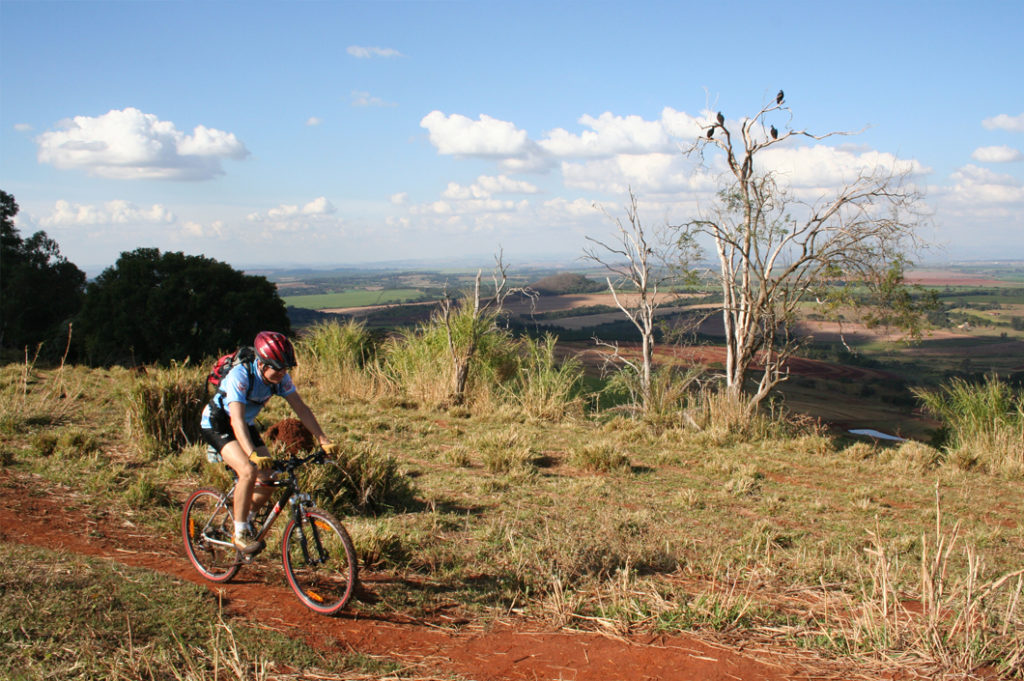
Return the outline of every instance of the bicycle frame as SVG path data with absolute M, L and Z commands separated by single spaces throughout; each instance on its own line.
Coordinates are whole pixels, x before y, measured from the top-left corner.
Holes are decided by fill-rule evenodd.
M 282 473 L 287 474 L 284 479 L 273 478 L 267 481 L 257 481 L 256 486 L 276 488 L 283 488 L 283 492 L 277 500 L 260 526 L 255 536 L 256 540 L 263 540 L 267 535 L 284 508 L 285 504 L 290 503 L 292 507 L 292 514 L 298 529 L 304 561 L 311 562 L 304 528 L 308 525 L 302 521 L 305 519 L 304 506 L 312 502 L 310 495 L 299 490 L 295 470 L 305 464 L 322 458 L 322 453 L 315 453 L 305 458 L 293 458 L 283 462 L 275 462 L 283 465 L 275 470 L 275 475 Z M 312 529 L 313 538 L 318 555 L 312 562 L 319 564 L 327 561 L 327 556 L 323 548 L 315 525 L 309 525 Z M 237 484 L 237 476 L 235 482 L 224 494 L 216 509 L 229 508 L 233 501 L 233 494 Z M 212 544 L 234 549 L 232 542 L 218 540 L 207 536 L 207 540 Z M 253 555 L 243 555 L 243 561 L 247 563 L 252 561 Z M 209 528 L 208 524 L 203 530 L 204 536 Z

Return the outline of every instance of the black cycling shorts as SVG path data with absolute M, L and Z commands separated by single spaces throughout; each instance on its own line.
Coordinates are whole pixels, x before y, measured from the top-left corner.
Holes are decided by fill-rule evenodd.
M 216 450 L 218 454 L 229 443 L 237 440 L 230 423 L 230 418 L 224 410 L 216 410 L 211 415 L 211 428 L 201 428 L 201 434 L 205 442 Z M 248 424 L 249 436 L 255 449 L 265 445 L 258 427 L 252 424 Z

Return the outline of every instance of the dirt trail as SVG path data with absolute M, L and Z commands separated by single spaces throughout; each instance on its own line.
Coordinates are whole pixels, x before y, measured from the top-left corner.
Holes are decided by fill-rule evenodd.
M 650 636 L 625 639 L 587 633 L 549 630 L 529 620 L 491 627 L 470 624 L 457 629 L 445 626 L 443 620 L 428 622 L 361 612 L 359 602 L 338 618 L 327 618 L 311 613 L 298 602 L 287 587 L 279 565 L 269 561 L 245 568 L 231 584 L 216 585 L 203 580 L 192 568 L 176 536 L 157 536 L 125 519 L 91 511 L 72 492 L 10 471 L 0 471 L 0 540 L 107 558 L 129 566 L 144 568 L 206 586 L 221 593 L 228 615 L 258 620 L 325 651 L 350 652 L 388 656 L 427 673 L 454 673 L 476 681 L 519 680 L 598 681 L 775 681 L 798 679 L 892 679 L 863 670 L 842 670 L 806 655 L 781 651 L 744 651 L 688 636 Z

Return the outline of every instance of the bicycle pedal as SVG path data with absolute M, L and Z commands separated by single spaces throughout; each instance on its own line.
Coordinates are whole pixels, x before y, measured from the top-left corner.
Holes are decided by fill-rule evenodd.
M 245 554 L 240 551 L 236 551 L 236 559 L 233 565 L 247 565 L 252 563 L 254 558 L 255 554 Z

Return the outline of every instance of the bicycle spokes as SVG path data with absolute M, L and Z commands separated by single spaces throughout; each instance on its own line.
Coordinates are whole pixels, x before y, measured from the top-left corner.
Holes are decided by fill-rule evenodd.
M 312 510 L 307 513 L 304 520 L 292 520 L 285 530 L 283 545 L 283 557 L 286 575 L 290 585 L 303 603 L 315 611 L 325 614 L 333 614 L 342 609 L 351 597 L 357 577 L 356 558 L 349 536 L 340 523 L 324 511 Z
M 194 566 L 204 577 L 216 582 L 225 582 L 233 578 L 239 568 L 236 551 L 231 543 L 233 528 L 233 520 L 227 506 L 225 497 L 218 491 L 211 489 L 200 489 L 193 493 L 186 502 L 183 514 L 182 530 L 186 552 Z

